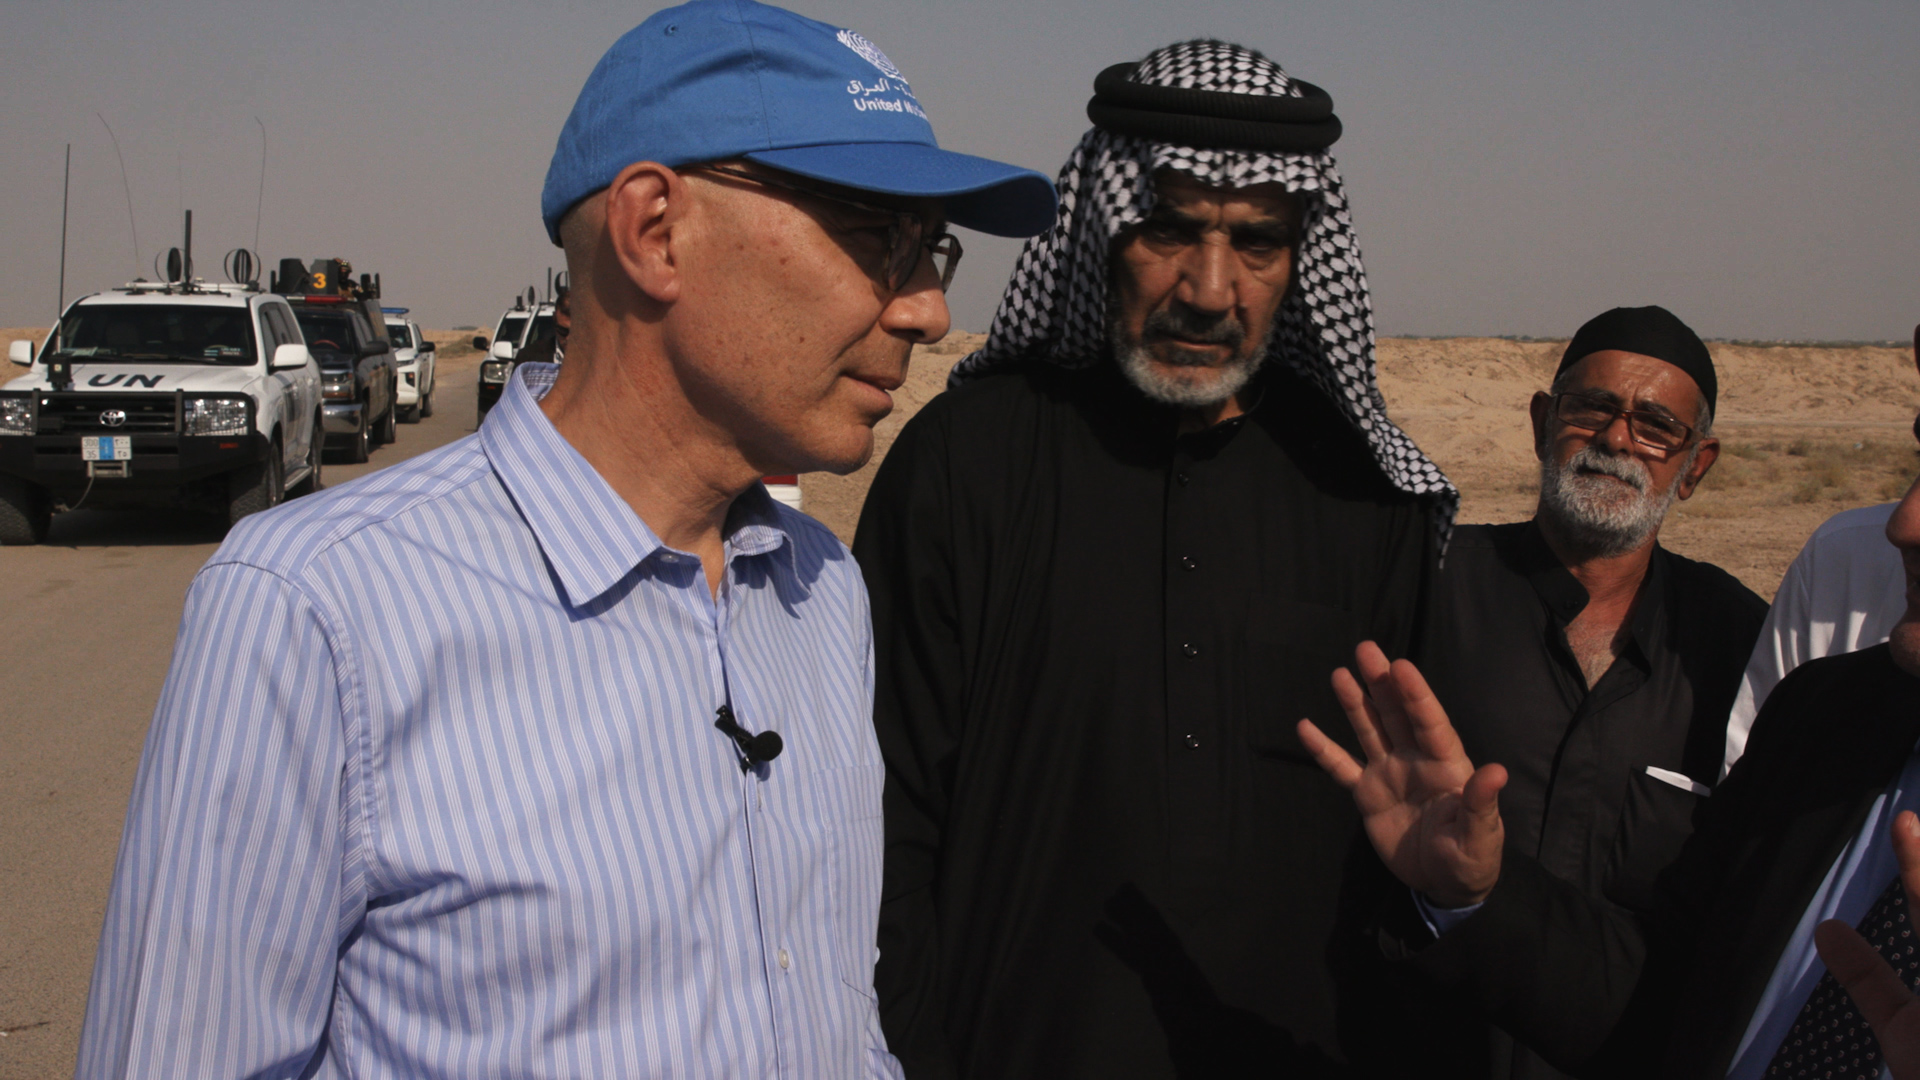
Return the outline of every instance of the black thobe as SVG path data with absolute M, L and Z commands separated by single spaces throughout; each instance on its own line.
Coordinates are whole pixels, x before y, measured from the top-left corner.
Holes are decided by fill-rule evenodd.
M 1475 763 L 1503 763 L 1511 777 L 1499 800 L 1508 845 L 1553 875 L 1630 911 L 1649 908 L 1655 876 L 1677 857 L 1704 797 L 1646 771 L 1656 767 L 1711 789 L 1718 781 L 1730 708 L 1767 611 L 1767 603 L 1724 571 L 1656 546 L 1627 624 L 1630 638 L 1613 664 L 1590 689 L 1564 633 L 1588 602 L 1587 592 L 1548 547 L 1535 523 L 1522 523 L 1457 529 L 1414 655 Z M 1499 1031 L 1470 1021 L 1450 1000 L 1430 998 L 1416 1005 L 1434 1019 L 1416 1046 L 1402 1041 L 1396 1074 L 1533 1080 L 1563 1075 Z
M 887 1036 L 912 1079 L 1225 1075 L 1239 1059 L 1304 1077 L 1337 1050 L 1328 951 L 1343 863 L 1358 823 L 1350 797 L 1314 766 L 1292 730 L 1301 716 L 1346 731 L 1327 680 L 1363 637 L 1398 652 L 1410 640 L 1432 559 L 1430 507 L 1389 487 L 1358 435 L 1317 389 L 1289 371 L 1269 371 L 1249 416 L 1179 437 L 1176 412 L 1140 396 L 1109 363 L 1076 373 L 1046 365 L 992 376 L 936 398 L 903 429 L 873 484 L 854 545 L 872 597 L 878 657 L 876 723 L 888 767 L 886 877 L 877 979 Z

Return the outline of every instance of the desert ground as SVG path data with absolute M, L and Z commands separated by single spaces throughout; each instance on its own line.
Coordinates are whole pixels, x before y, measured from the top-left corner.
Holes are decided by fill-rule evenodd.
M 1920 404 L 1920 379 L 1911 350 L 1891 347 L 1718 344 L 1711 344 L 1721 388 L 1714 432 L 1723 442 L 1721 458 L 1692 500 L 1676 504 L 1661 541 L 1679 553 L 1718 564 L 1770 600 L 1786 567 L 1817 524 L 1843 509 L 1897 499 L 1920 470 L 1920 457 L 1911 428 Z M 1532 454 L 1526 406 L 1533 392 L 1547 387 L 1566 342 L 1493 338 L 1386 338 L 1379 343 L 1381 388 L 1392 416 L 1442 468 L 1462 492 L 1461 523 L 1516 521 L 1531 516 L 1537 493 L 1537 463 Z M 907 385 L 895 394 L 897 410 L 878 427 L 875 460 L 846 478 L 816 473 L 802 478 L 804 506 L 845 540 L 850 540 L 871 475 L 903 422 L 942 388 L 951 366 L 985 339 L 980 334 L 958 334 L 916 350 Z

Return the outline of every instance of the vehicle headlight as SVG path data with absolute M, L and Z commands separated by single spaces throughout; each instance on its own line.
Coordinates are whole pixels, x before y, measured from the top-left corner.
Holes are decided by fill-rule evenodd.
M 33 417 L 31 399 L 26 396 L 0 396 L 0 434 L 25 435 L 33 433 Z
M 187 398 L 184 404 L 183 435 L 243 435 L 249 433 L 248 402 L 238 399 Z
M 323 397 L 328 400 L 351 400 L 355 395 L 354 377 L 351 372 L 339 372 L 337 373 L 323 373 L 322 380 Z
M 511 365 L 511 361 L 495 360 L 483 362 L 481 369 L 481 377 L 483 381 L 498 383 L 506 381 Z

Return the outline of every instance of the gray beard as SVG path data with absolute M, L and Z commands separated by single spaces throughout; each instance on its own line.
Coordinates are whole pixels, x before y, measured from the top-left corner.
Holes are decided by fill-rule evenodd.
M 1696 445 L 1666 491 L 1650 492 L 1651 476 L 1644 463 L 1633 458 L 1609 455 L 1589 445 L 1576 452 L 1564 465 L 1557 465 L 1549 458 L 1541 462 L 1539 516 L 1554 533 L 1585 557 L 1612 558 L 1634 551 L 1658 531 L 1700 447 Z M 1581 475 L 1582 467 L 1627 481 L 1634 489 L 1628 492 L 1610 480 Z
M 1218 367 L 1184 366 L 1183 371 L 1207 371 L 1210 377 L 1195 380 L 1178 378 L 1166 371 L 1144 343 L 1128 334 L 1120 324 L 1117 305 L 1110 299 L 1108 307 L 1108 338 L 1117 363 L 1130 382 L 1149 399 L 1177 407 L 1206 409 L 1225 403 L 1243 390 L 1264 363 L 1280 325 L 1276 318 L 1260 348 L 1247 355 L 1237 355 Z

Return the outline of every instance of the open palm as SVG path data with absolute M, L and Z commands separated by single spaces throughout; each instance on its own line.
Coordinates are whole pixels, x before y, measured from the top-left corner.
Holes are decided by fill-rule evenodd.
M 1343 668 L 1333 674 L 1333 687 L 1366 759 L 1364 766 L 1306 719 L 1298 722 L 1299 737 L 1321 767 L 1353 795 L 1373 847 L 1396 878 L 1443 906 L 1458 907 L 1482 901 L 1498 879 L 1503 832 L 1496 796 L 1508 777 L 1503 767 L 1494 763 L 1475 770 L 1442 707 L 1415 666 L 1404 660 L 1390 664 L 1377 645 L 1364 641 L 1355 651 L 1359 680 Z

